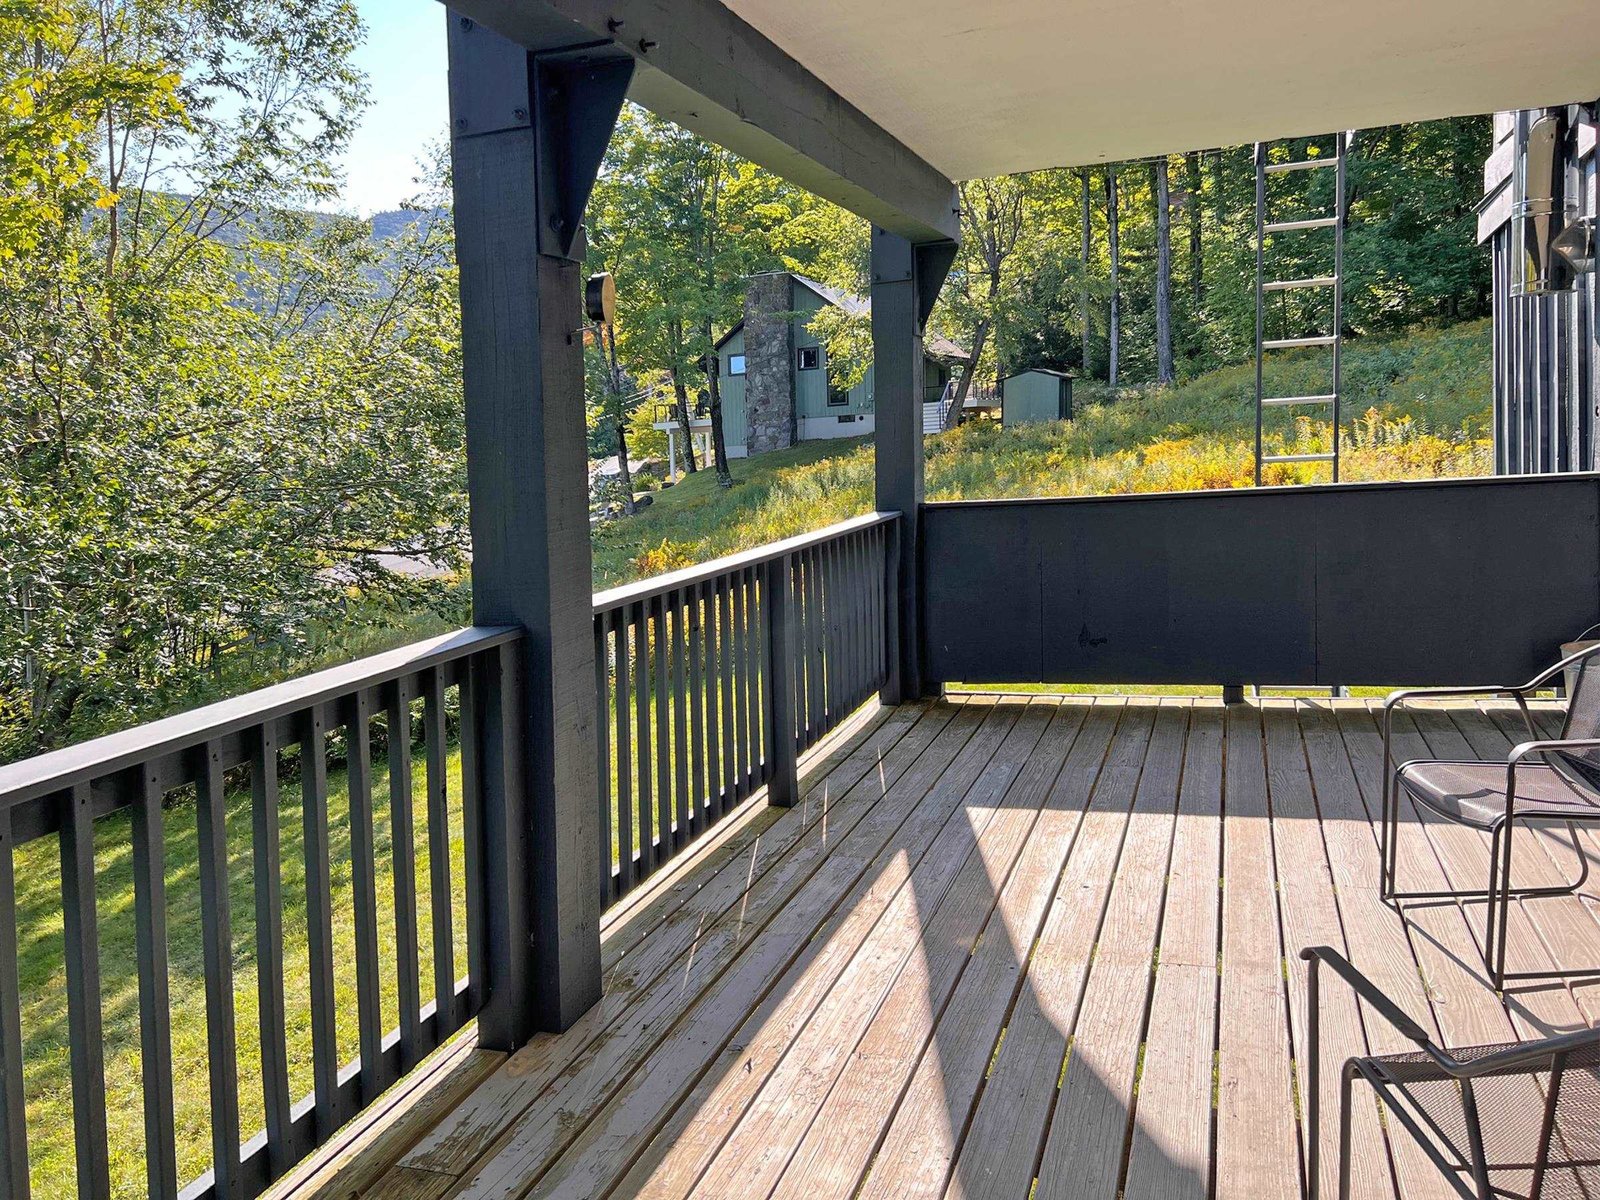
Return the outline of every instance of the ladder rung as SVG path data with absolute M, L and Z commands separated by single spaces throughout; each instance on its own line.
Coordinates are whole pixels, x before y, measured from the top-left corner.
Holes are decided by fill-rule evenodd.
M 1338 340 L 1337 336 L 1329 335 L 1320 336 L 1266 340 L 1261 343 L 1261 349 L 1266 350 L 1327 346 L 1334 345 Z
M 1339 160 L 1337 156 L 1330 156 L 1321 158 L 1266 164 L 1265 171 L 1270 174 L 1325 167 L 1337 165 Z
M 1331 275 L 1278 281 L 1265 282 L 1262 286 L 1263 291 L 1274 292 L 1316 287 L 1331 286 L 1338 282 L 1338 276 Z
M 1260 403 L 1265 406 L 1281 406 L 1310 404 L 1333 403 L 1338 397 L 1334 394 L 1320 394 L 1316 395 L 1308 395 L 1277 397 L 1263 397 Z
M 1333 216 L 1267 223 L 1263 227 L 1263 232 L 1270 233 L 1332 227 L 1338 223 L 1338 218 Z
M 1261 460 L 1264 464 L 1271 463 L 1287 463 L 1333 461 L 1336 456 L 1330 452 L 1323 453 L 1272 455 L 1263 456 Z

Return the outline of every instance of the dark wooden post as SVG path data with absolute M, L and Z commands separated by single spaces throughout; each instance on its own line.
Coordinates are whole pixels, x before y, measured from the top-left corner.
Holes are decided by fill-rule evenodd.
M 789 602 L 792 584 L 793 558 L 786 554 L 767 562 L 763 568 L 763 587 L 768 616 L 769 656 L 769 712 L 771 721 L 768 744 L 772 747 L 772 776 L 768 784 L 769 805 L 792 808 L 799 795 L 795 729 L 794 678 L 792 664 L 795 651 L 794 626 Z
M 903 514 L 897 532 L 898 588 L 890 591 L 890 604 L 896 607 L 897 620 L 889 625 L 898 632 L 890 648 L 888 678 L 881 697 L 885 703 L 895 704 L 927 694 L 921 666 L 920 507 L 925 492 L 922 417 L 924 373 L 923 328 L 956 253 L 954 241 L 915 244 L 904 237 L 874 227 L 871 252 L 874 379 L 876 507 L 880 511 L 897 511 Z
M 487 697 L 485 740 L 493 747 L 484 800 L 488 1000 L 479 1025 L 482 1043 L 509 1051 L 539 1031 L 566 1029 L 600 997 L 596 706 L 581 327 L 582 212 L 632 72 L 632 60 L 606 47 L 521 46 L 453 12 L 449 18 L 451 116 L 473 554 L 474 621 L 524 628 L 519 655 Z

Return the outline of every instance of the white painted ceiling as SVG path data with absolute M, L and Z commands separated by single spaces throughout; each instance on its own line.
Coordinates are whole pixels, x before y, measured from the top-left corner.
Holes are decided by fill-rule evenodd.
M 1594 99 L 1600 95 L 1600 0 L 1076 0 L 726 0 L 732 9 L 944 174 L 961 179 L 1441 117 Z

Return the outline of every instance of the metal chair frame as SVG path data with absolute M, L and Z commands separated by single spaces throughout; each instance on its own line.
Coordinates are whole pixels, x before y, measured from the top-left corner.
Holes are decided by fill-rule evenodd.
M 1590 865 L 1576 834 L 1578 824 L 1600 824 L 1600 792 L 1573 778 L 1569 771 L 1551 763 L 1574 790 L 1595 799 L 1593 814 L 1563 812 L 1560 816 L 1516 810 L 1517 769 L 1528 759 L 1565 751 L 1600 749 L 1600 739 L 1539 739 L 1526 698 L 1560 677 L 1566 669 L 1600 654 L 1600 643 L 1565 658 L 1523 685 L 1408 689 L 1393 692 L 1385 700 L 1383 718 L 1384 783 L 1380 829 L 1380 894 L 1386 902 L 1445 900 L 1485 900 L 1487 906 L 1483 952 L 1485 967 L 1496 990 L 1503 990 L 1507 981 L 1600 976 L 1600 967 L 1567 969 L 1545 972 L 1506 972 L 1508 914 L 1512 899 L 1574 894 L 1588 881 Z M 1489 825 L 1491 842 L 1487 888 L 1400 892 L 1397 887 L 1399 810 L 1402 773 L 1418 759 L 1395 764 L 1392 749 L 1393 716 L 1411 700 L 1496 696 L 1515 699 L 1531 739 L 1514 747 L 1506 761 L 1506 810 Z M 1561 884 L 1519 888 L 1510 886 L 1515 829 L 1565 825 L 1578 863 L 1578 876 Z
M 1427 1032 L 1336 951 L 1326 945 L 1301 949 L 1300 956 L 1308 965 L 1307 1000 L 1307 1107 L 1308 1111 L 1307 1172 L 1309 1200 L 1320 1198 L 1320 967 L 1325 965 L 1346 982 L 1367 1006 L 1431 1058 L 1445 1076 L 1460 1082 L 1468 1146 L 1467 1162 L 1451 1162 L 1439 1143 L 1450 1146 L 1450 1139 L 1424 1111 L 1390 1083 L 1379 1056 L 1351 1056 L 1343 1063 L 1340 1088 L 1339 1199 L 1348 1200 L 1351 1178 L 1351 1109 L 1353 1085 L 1357 1077 L 1368 1081 L 1384 1104 L 1386 1113 L 1397 1119 L 1464 1200 L 1495 1200 L 1504 1195 L 1492 1186 L 1485 1152 L 1482 1119 L 1473 1090 L 1473 1080 L 1549 1071 L 1550 1077 L 1534 1162 L 1514 1165 L 1534 1172 L 1529 1196 L 1539 1198 L 1555 1129 L 1558 1099 L 1567 1057 L 1575 1050 L 1600 1042 L 1600 1027 L 1516 1045 L 1468 1062 L 1435 1045 Z M 1472 1182 L 1470 1189 L 1461 1176 L 1470 1170 Z

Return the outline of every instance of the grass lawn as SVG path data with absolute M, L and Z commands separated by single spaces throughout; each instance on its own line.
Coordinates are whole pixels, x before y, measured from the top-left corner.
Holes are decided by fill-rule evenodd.
M 52 835 L 18 848 L 15 859 L 28 1135 L 34 1196 L 58 1198 L 74 1194 L 73 1135 L 58 839 Z M 146 1195 L 130 817 L 125 810 L 96 822 L 96 875 L 106 1052 L 106 1095 L 114 1195 L 131 1198 Z M 180 1177 L 190 1181 L 210 1167 L 210 1131 L 196 811 L 190 796 L 171 794 L 165 816 L 172 1039 Z M 228 798 L 227 815 L 242 1130 L 246 1141 L 264 1126 L 258 1030 L 250 793 L 238 788 Z M 312 1056 L 300 788 L 286 776 L 280 796 L 288 1053 L 292 1094 L 298 1099 L 312 1092 Z M 354 923 L 346 773 L 329 770 L 329 810 L 337 1027 L 341 1062 L 358 1056 Z M 386 763 L 380 755 L 373 768 L 379 940 L 385 1029 L 398 1025 L 395 931 L 389 786 Z M 421 987 L 424 1004 L 433 996 L 430 875 L 423 761 L 417 748 L 411 801 L 416 838 Z M 448 756 L 452 880 L 464 878 L 459 754 Z M 457 976 L 466 975 L 465 907 L 459 886 L 451 896 Z
M 930 500 L 1110 494 L 1243 487 L 1253 483 L 1254 367 L 1241 364 L 1162 388 L 1129 388 L 1112 397 L 1102 385 L 1078 385 L 1075 420 L 1005 429 L 985 420 L 927 440 L 926 493 Z M 653 494 L 653 505 L 636 516 L 605 523 L 594 534 L 594 579 L 597 590 L 683 567 L 814 529 L 869 511 L 873 502 L 873 447 L 869 438 L 814 442 L 731 464 L 735 487 L 721 491 L 708 470 Z M 1343 479 L 1352 480 L 1420 479 L 1492 473 L 1489 323 L 1480 321 L 1386 338 L 1354 339 L 1344 349 Z M 1326 392 L 1326 356 L 1304 351 L 1275 358 L 1266 374 L 1269 395 Z M 1330 423 L 1274 414 L 1267 441 L 1271 450 L 1305 452 L 1330 446 Z M 1326 468 L 1315 463 L 1270 466 L 1267 483 L 1303 483 L 1326 479 Z

